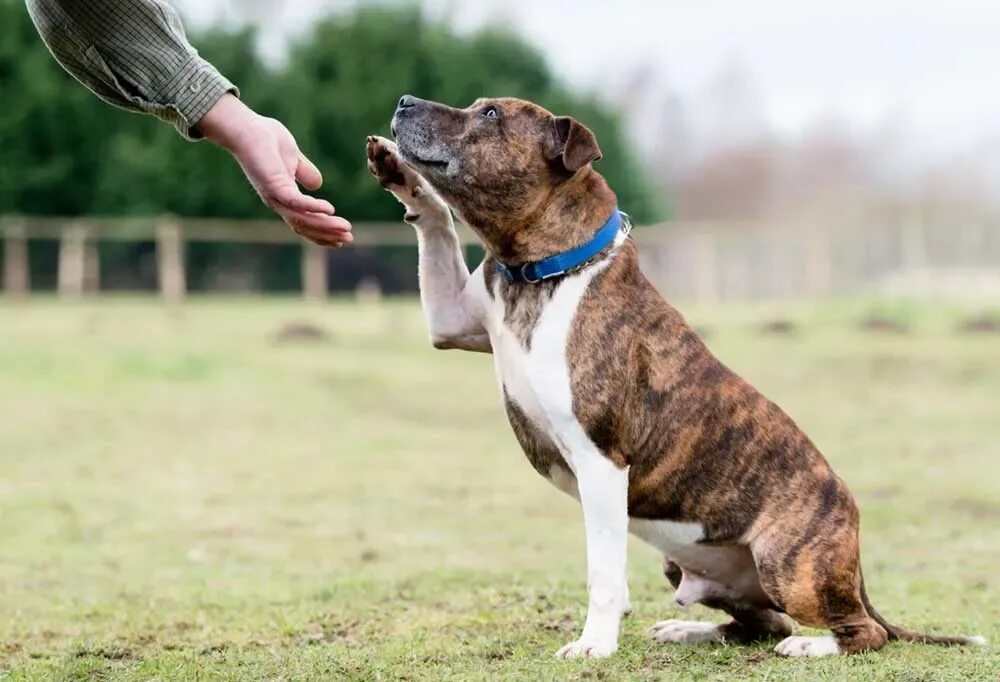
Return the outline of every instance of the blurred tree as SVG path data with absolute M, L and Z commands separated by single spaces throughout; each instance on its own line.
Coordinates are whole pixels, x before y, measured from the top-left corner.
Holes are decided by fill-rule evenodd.
M 659 212 L 638 165 L 625 143 L 618 116 L 589 98 L 574 95 L 557 85 L 540 52 L 507 30 L 491 28 L 464 38 L 446 26 L 427 20 L 417 8 L 376 7 L 332 17 L 317 25 L 312 36 L 298 44 L 290 55 L 278 100 L 271 102 L 274 114 L 286 122 L 326 174 L 328 196 L 343 214 L 355 218 L 396 220 L 399 207 L 365 176 L 358 141 L 373 132 L 388 134 L 388 123 L 400 94 L 408 93 L 462 107 L 482 96 L 514 96 L 533 100 L 560 114 L 572 114 L 592 128 L 597 135 L 605 155 L 598 167 L 618 193 L 623 208 L 639 221 L 654 220 Z
M 480 96 L 514 96 L 532 99 L 560 114 L 572 114 L 595 130 L 605 155 L 598 167 L 618 193 L 622 207 L 641 223 L 658 217 L 659 209 L 632 154 L 625 144 L 618 115 L 591 98 L 569 92 L 557 83 L 540 53 L 509 31 L 491 28 L 466 37 L 424 16 L 418 8 L 382 6 L 336 14 L 317 24 L 312 32 L 291 47 L 287 62 L 271 70 L 258 58 L 252 29 L 231 33 L 215 31 L 192 37 L 200 52 L 240 87 L 243 98 L 260 112 L 283 120 L 325 175 L 323 194 L 334 202 L 340 213 L 355 221 L 399 219 L 399 207 L 366 175 L 363 140 L 371 132 L 385 133 L 398 96 L 408 92 L 462 107 Z M 30 23 L 22 0 L 0 0 L 0 213 L 56 215 L 147 215 L 171 213 L 187 217 L 269 217 L 240 171 L 224 152 L 208 144 L 190 145 L 170 128 L 149 118 L 116 111 L 89 94 L 54 62 Z M 299 267 L 291 250 L 263 252 L 262 268 L 293 272 Z M 192 275 L 224 250 L 219 247 L 194 254 Z

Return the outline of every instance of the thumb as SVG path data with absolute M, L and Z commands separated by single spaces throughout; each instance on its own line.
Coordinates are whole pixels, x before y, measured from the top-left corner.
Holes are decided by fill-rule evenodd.
M 322 184 L 323 179 L 321 173 L 317 167 L 304 155 L 299 152 L 298 162 L 295 175 L 296 180 L 309 190 L 317 190 Z

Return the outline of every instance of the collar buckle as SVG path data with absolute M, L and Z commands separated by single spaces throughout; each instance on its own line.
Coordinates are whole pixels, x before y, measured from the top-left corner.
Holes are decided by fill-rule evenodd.
M 529 262 L 521 265 L 519 269 L 519 273 L 520 277 L 523 281 L 527 283 L 534 284 L 542 281 L 548 277 L 543 275 L 543 276 L 536 279 L 530 279 L 527 273 L 527 268 L 534 264 Z M 552 274 L 547 276 L 553 276 Z
M 621 218 L 622 225 L 621 230 L 623 233 L 624 237 L 628 237 L 633 227 L 632 219 L 628 214 L 623 211 L 619 211 Z

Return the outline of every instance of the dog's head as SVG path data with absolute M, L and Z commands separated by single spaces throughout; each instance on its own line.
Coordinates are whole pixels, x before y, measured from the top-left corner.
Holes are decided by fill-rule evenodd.
M 392 131 L 404 160 L 419 171 L 470 226 L 483 229 L 533 215 L 564 185 L 602 156 L 593 132 L 573 118 L 554 115 L 538 105 L 522 100 L 509 98 L 481 99 L 462 109 L 405 95 L 400 100 L 392 122 Z

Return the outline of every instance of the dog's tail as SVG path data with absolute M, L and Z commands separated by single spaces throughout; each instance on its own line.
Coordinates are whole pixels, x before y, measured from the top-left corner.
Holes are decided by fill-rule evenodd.
M 886 630 L 890 640 L 898 640 L 910 642 L 944 645 L 948 646 L 967 645 L 985 646 L 988 642 L 982 636 L 944 636 L 924 634 L 910 631 L 888 623 L 873 607 L 866 592 L 863 575 L 861 581 L 861 598 L 865 608 L 873 619 Z

